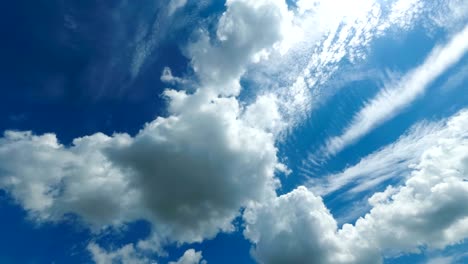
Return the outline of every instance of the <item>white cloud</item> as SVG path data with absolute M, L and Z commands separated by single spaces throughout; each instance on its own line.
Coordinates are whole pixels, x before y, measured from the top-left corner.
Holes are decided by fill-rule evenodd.
M 380 257 L 373 248 L 363 242 L 357 243 L 339 237 L 337 223 L 323 203 L 322 199 L 303 187 L 299 187 L 291 192 L 276 198 L 264 204 L 252 206 L 243 214 L 247 225 L 244 234 L 254 245 L 253 255 L 259 263 L 277 264 L 298 263 L 377 263 Z
M 443 18 L 447 21 L 457 21 L 455 29 L 460 29 L 460 25 L 466 25 L 466 20 L 462 14 L 466 5 L 458 0 L 431 2 L 416 0 L 377 1 L 369 0 L 352 1 L 336 0 L 330 1 L 296 1 L 292 22 L 293 26 L 289 31 L 294 33 L 285 36 L 287 52 L 269 54 L 269 58 L 252 68 L 247 77 L 258 87 L 276 93 L 280 103 L 280 108 L 285 120 L 292 127 L 299 124 L 307 118 L 310 111 L 319 106 L 330 96 L 336 93 L 340 87 L 330 87 L 327 83 L 343 65 L 356 65 L 365 59 L 373 41 L 383 36 L 390 36 L 395 38 L 413 29 L 417 25 L 431 25 L 426 27 L 430 31 L 436 28 L 447 27 L 448 23 L 434 23 L 437 17 Z
M 437 27 L 446 29 L 450 32 L 460 30 L 468 21 L 468 5 L 465 0 L 438 0 L 434 2 L 434 12 L 429 14 L 430 19 L 429 27 L 433 27 L 434 25 Z
M 428 261 L 426 264 L 449 264 L 453 263 L 453 258 L 451 257 L 436 257 L 438 258 L 434 258 Z
M 169 16 L 170 16 L 177 10 L 184 7 L 187 3 L 187 0 L 171 0 L 169 4 L 168 11 Z
M 468 63 L 464 65 L 459 67 L 458 68 L 454 74 L 450 75 L 446 81 L 440 87 L 440 88 L 443 92 L 447 92 L 453 90 L 453 89 L 462 88 L 465 81 L 468 80 L 468 76 L 467 76 L 466 72 L 468 72 Z
M 40 221 L 60 221 L 68 213 L 77 214 L 97 232 L 104 226 L 117 226 L 139 219 L 148 220 L 152 225 L 152 233 L 148 240 L 141 241 L 131 248 L 137 255 L 149 249 L 157 251 L 167 243 L 175 242 L 179 243 L 200 241 L 214 237 L 219 231 L 228 232 L 233 230 L 232 220 L 240 214 L 240 209 L 254 202 L 261 202 L 273 198 L 279 183 L 275 176 L 275 170 L 288 171 L 286 167 L 278 162 L 275 144 L 275 131 L 281 124 L 275 96 L 263 96 L 251 105 L 241 106 L 235 97 L 239 92 L 239 80 L 248 64 L 252 63 L 257 55 L 274 48 L 275 43 L 279 42 L 288 23 L 289 12 L 285 2 L 280 0 L 248 1 L 227 1 L 227 9 L 220 19 L 214 40 L 202 33 L 199 40 L 189 44 L 192 65 L 200 80 L 200 84 L 194 92 L 167 90 L 164 94 L 168 100 L 168 117 L 159 117 L 145 125 L 135 137 L 124 134 L 105 135 L 100 133 L 75 139 L 70 146 L 61 145 L 54 134 L 34 135 L 30 132 L 7 132 L 0 140 L 0 188 L 4 189 L 33 216 Z M 130 249 L 124 248 L 109 253 L 91 245 L 94 255 L 105 260 L 120 257 Z
M 142 205 L 149 209 L 151 213 L 149 217 L 157 223 L 161 221 L 171 224 L 170 236 L 182 241 L 200 241 L 207 237 L 212 237 L 220 230 L 228 231 L 232 229 L 230 222 L 238 213 L 239 208 L 246 205 L 250 200 L 262 200 L 274 195 L 276 181 L 273 177 L 277 161 L 273 135 L 255 127 L 248 126 L 239 117 L 241 112 L 237 101 L 232 98 L 212 99 L 212 102 L 168 118 L 159 118 L 149 124 L 126 146 L 105 150 L 110 159 L 124 171 L 128 170 L 129 175 L 143 193 Z
M 319 0 L 315 1 L 297 1 L 291 32 L 285 39 L 291 39 L 284 44 L 288 47 L 287 51 L 279 54 L 274 53 L 267 59 L 246 76 L 256 81 L 257 85 L 274 91 L 281 100 L 280 108 L 289 125 L 293 126 L 301 123 L 312 109 L 324 101 L 327 97 L 334 94 L 339 87 L 330 87 L 325 85 L 341 67 L 342 62 L 346 59 L 353 65 L 361 61 L 365 58 L 372 41 L 386 34 L 390 31 L 406 31 L 411 29 L 415 21 L 420 17 L 423 7 L 427 8 L 422 1 L 384 1 L 362 0 L 352 2 L 342 0 L 324 1 Z M 273 80 L 269 76 L 276 76 Z M 284 71 L 285 67 L 289 71 Z
M 383 182 L 390 179 L 401 179 L 408 174 L 410 164 L 416 163 L 423 151 L 429 146 L 433 145 L 441 135 L 451 133 L 450 127 L 446 127 L 443 122 L 422 122 L 412 127 L 409 132 L 401 136 L 397 141 L 386 146 L 363 158 L 355 165 L 349 167 L 339 173 L 328 175 L 318 178 L 311 178 L 309 183 L 310 188 L 317 194 L 322 195 L 326 195 L 351 186 L 350 192 L 358 192 L 371 189 L 377 186 Z
M 129 186 L 130 180 L 111 164 L 102 152 L 103 148 L 110 147 L 114 144 L 120 144 L 129 138 L 124 135 L 116 135 L 112 138 L 101 134 L 75 139 L 73 147 L 67 149 L 57 142 L 55 135 L 47 134 L 40 136 L 35 136 L 28 132 L 16 132 L 8 131 L 0 141 L 0 176 L 0 184 L 2 188 L 7 189 L 18 202 L 40 219 L 45 220 L 55 220 L 61 217 L 70 210 L 84 217 L 88 221 L 97 225 L 111 224 L 121 222 L 123 210 L 126 215 L 133 215 L 138 193 L 131 190 Z
M 452 252 L 448 254 L 444 254 L 444 256 L 440 256 L 428 258 L 428 260 L 423 264 L 446 264 L 461 263 L 466 262 L 467 256 L 468 258 L 468 253 L 462 251 L 457 253 Z
M 156 264 L 156 262 L 150 260 L 143 256 L 142 257 L 131 243 L 117 250 L 113 251 L 107 251 L 102 248 L 98 245 L 94 243 L 90 243 L 87 248 L 91 255 L 93 260 L 97 264 L 113 264 L 117 263 L 134 264 Z
M 436 144 L 428 148 L 422 155 L 418 164 L 414 166 L 414 170 L 404 185 L 390 192 L 376 194 L 370 202 L 373 207 L 367 215 L 356 222 L 355 227 L 357 232 L 383 249 L 399 251 L 406 251 L 419 252 L 419 247 L 424 245 L 434 248 L 443 248 L 461 241 L 468 236 L 468 209 L 463 202 L 468 199 L 468 184 L 467 180 L 468 170 L 468 133 L 466 129 L 468 122 L 468 112 L 466 110 L 452 117 L 448 124 L 451 132 L 446 135 L 441 135 Z
M 436 46 L 423 63 L 403 77 L 401 81 L 396 84 L 392 84 L 388 87 L 384 88 L 379 94 L 362 108 L 354 117 L 351 123 L 340 136 L 330 138 L 327 142 L 325 149 L 325 156 L 333 155 L 340 151 L 348 145 L 353 143 L 384 122 L 392 118 L 425 91 L 428 86 L 451 66 L 461 59 L 468 49 L 468 42 L 464 41 L 468 38 L 468 26 L 453 37 L 445 46 Z
M 208 32 L 201 30 L 198 41 L 189 46 L 188 51 L 191 58 L 192 67 L 199 77 L 202 85 L 213 90 L 217 93 L 227 96 L 237 95 L 240 90 L 239 78 L 244 74 L 246 65 L 257 60 L 260 54 L 267 55 L 274 45 L 282 40 L 291 25 L 292 14 L 288 10 L 286 3 L 282 0 L 268 0 L 254 1 L 238 0 L 225 2 L 227 9 L 220 18 L 216 33 L 216 41 L 210 38 Z
M 468 124 L 468 111 L 464 110 L 452 117 L 447 123 L 447 133 L 441 134 L 433 145 L 427 147 L 414 167 L 411 175 L 401 187 L 390 187 L 384 192 L 374 194 L 369 200 L 372 207 L 371 211 L 356 221 L 355 225 L 345 224 L 338 230 L 335 220 L 323 203 L 320 197 L 315 196 L 310 190 L 302 187 L 266 203 L 249 207 L 244 216 L 246 223 L 245 236 L 254 243 L 254 254 L 260 262 L 269 263 L 382 263 L 382 256 L 390 257 L 406 252 L 419 252 L 422 247 L 441 248 L 458 243 L 468 237 L 468 209 L 463 201 L 468 200 L 468 132 L 466 128 Z
M 175 84 L 183 84 L 187 82 L 183 79 L 179 77 L 173 76 L 172 71 L 169 67 L 164 67 L 163 71 L 161 75 L 160 79 L 162 82 L 174 85 Z
M 413 27 L 413 23 L 419 15 L 423 12 L 425 5 L 424 1 L 418 0 L 398 0 L 391 3 L 388 12 L 388 18 L 380 25 L 379 25 L 378 29 L 381 34 L 386 30 L 395 25 L 400 29 L 407 30 Z M 426 8 L 431 8 L 430 6 L 426 6 Z
M 193 249 L 189 249 L 185 251 L 185 253 L 177 260 L 179 261 L 172 261 L 168 263 L 171 264 L 204 264 L 208 263 L 206 261 L 202 259 L 202 253 L 203 252 L 199 251 L 198 252 Z

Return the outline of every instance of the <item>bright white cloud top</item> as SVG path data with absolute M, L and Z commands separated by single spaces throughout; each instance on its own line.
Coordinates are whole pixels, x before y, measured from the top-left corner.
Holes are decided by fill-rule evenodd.
M 468 239 L 468 208 L 463 201 L 468 201 L 468 109 L 438 122 L 421 122 L 396 141 L 362 158 L 358 164 L 345 168 L 342 172 L 301 183 L 290 192 L 278 196 L 281 184 L 279 174 L 287 174 L 291 171 L 281 162 L 278 143 L 305 120 L 317 104 L 335 91 L 324 91 L 324 83 L 341 68 L 339 63 L 345 59 L 352 63 L 364 60 L 371 42 L 393 30 L 407 30 L 429 10 L 422 1 L 298 1 L 291 7 L 283 0 L 228 0 L 212 32 L 203 27 L 196 31 L 194 39 L 184 49 L 196 78 L 175 77 L 169 67 L 164 68 L 160 81 L 177 88 L 164 90 L 168 113 L 149 122 L 134 136 L 123 133 L 108 135 L 99 133 L 74 139 L 70 146 L 62 145 L 53 133 L 37 135 L 29 131 L 6 131 L 0 139 L 0 188 L 6 190 L 29 214 L 34 221 L 63 221 L 70 213 L 76 215 L 97 234 L 107 227 L 120 227 L 143 218 L 151 224 L 151 236 L 146 239 L 109 252 L 93 241 L 87 247 L 96 263 L 151 263 L 150 254 L 164 255 L 166 245 L 199 242 L 242 228 L 244 237 L 252 243 L 252 254 L 258 263 L 383 263 L 383 257 L 418 251 L 423 247 L 444 248 Z M 468 26 L 458 26 L 465 21 L 463 13 L 455 13 L 458 24 L 449 27 L 458 30 L 444 45 L 435 47 L 422 64 L 404 75 L 398 82 L 387 85 L 355 115 L 342 134 L 325 141 L 324 156 L 331 157 L 396 115 L 423 93 L 427 87 L 464 57 L 468 49 Z M 372 189 L 390 179 L 397 180 L 400 184 L 375 193 L 368 199 L 370 211 L 355 222 L 340 227 L 320 195 L 326 196 L 351 186 L 350 194 Z M 201 251 L 190 249 L 170 264 L 206 264 Z M 247 79 L 262 88 L 249 103 L 241 101 L 242 81 Z M 172 0 L 167 9 L 167 19 L 183 9 L 188 1 Z M 143 50 L 135 59 L 132 71 L 136 76 L 147 54 Z M 427 23 L 439 25 L 442 18 L 433 13 Z M 232 223 L 237 217 L 245 222 L 241 228 Z M 464 4 L 453 0 L 448 8 Z M 298 62 L 290 71 L 285 66 Z M 153 50 L 155 43 L 147 43 Z

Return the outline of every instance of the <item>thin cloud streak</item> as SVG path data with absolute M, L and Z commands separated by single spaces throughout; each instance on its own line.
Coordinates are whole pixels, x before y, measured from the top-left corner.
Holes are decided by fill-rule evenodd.
M 363 108 L 355 115 L 351 123 L 340 136 L 334 137 L 328 140 L 324 149 L 325 156 L 333 156 L 351 144 L 357 141 L 378 126 L 392 118 L 396 115 L 419 96 L 425 92 L 429 85 L 448 69 L 459 61 L 468 50 L 468 25 L 463 30 L 457 34 L 445 45 L 435 47 L 423 64 L 411 71 L 405 76 L 397 84 L 383 90 Z

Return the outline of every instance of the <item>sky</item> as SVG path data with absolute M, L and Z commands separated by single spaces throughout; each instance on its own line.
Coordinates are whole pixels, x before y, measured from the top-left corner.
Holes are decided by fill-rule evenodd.
M 231 0 L 105 1 L 19 0 L 0 3 L 0 213 L 0 263 L 195 264 L 291 264 L 370 264 L 389 263 L 446 264 L 468 262 L 468 0 Z

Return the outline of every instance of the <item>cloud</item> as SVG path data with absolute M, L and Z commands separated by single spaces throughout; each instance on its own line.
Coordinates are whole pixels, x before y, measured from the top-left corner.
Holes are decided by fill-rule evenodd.
M 434 258 L 428 261 L 426 264 L 449 264 L 453 263 L 453 258 L 451 257 L 436 257 L 438 258 Z
M 468 21 L 468 6 L 464 0 L 451 0 L 445 1 L 439 0 L 434 2 L 434 8 L 435 12 L 428 14 L 431 20 L 428 26 L 435 26 L 446 29 L 450 32 L 460 30 Z
M 326 156 L 334 155 L 339 152 L 347 146 L 358 140 L 379 125 L 395 116 L 403 109 L 425 91 L 429 85 L 450 67 L 456 63 L 461 59 L 468 49 L 468 42 L 464 41 L 468 38 L 468 26 L 458 33 L 445 45 L 435 47 L 423 63 L 404 76 L 401 81 L 383 89 L 379 94 L 362 108 L 354 117 L 350 124 L 340 136 L 330 138 L 327 142 L 326 146 L 324 150 Z
M 316 194 L 325 195 L 339 191 L 347 187 L 352 187 L 348 192 L 356 193 L 371 189 L 388 180 L 404 179 L 406 174 L 411 170 L 409 166 L 417 162 L 421 154 L 426 150 L 428 146 L 435 144 L 440 136 L 453 133 L 450 127 L 443 122 L 424 122 L 415 125 L 395 142 L 388 145 L 363 158 L 356 164 L 347 168 L 339 173 L 328 175 L 318 178 L 311 178 L 309 182 L 309 186 Z
M 320 198 L 304 187 L 300 187 L 287 194 L 278 197 L 264 204 L 258 204 L 248 208 L 244 216 L 246 223 L 245 236 L 254 243 L 254 255 L 260 262 L 271 263 L 382 263 L 382 256 L 392 256 L 406 252 L 417 253 L 424 247 L 441 248 L 458 243 L 468 237 L 468 209 L 464 203 L 468 198 L 468 133 L 466 129 L 468 122 L 468 110 L 464 110 L 447 120 L 448 133 L 440 135 L 435 144 L 426 148 L 413 168 L 411 175 L 402 186 L 388 187 L 386 191 L 374 194 L 369 200 L 372 209 L 364 216 L 358 219 L 355 224 L 344 224 L 340 230 Z
M 171 236 L 183 241 L 200 241 L 207 237 L 212 237 L 220 230 L 228 231 L 232 229 L 230 222 L 238 213 L 239 208 L 246 205 L 250 200 L 263 200 L 274 194 L 276 183 L 273 177 L 274 169 L 277 163 L 276 152 L 273 136 L 265 131 L 248 126 L 239 118 L 240 110 L 237 101 L 232 98 L 213 99 L 213 102 L 169 118 L 159 118 L 146 126 L 131 143 L 123 147 L 107 150 L 110 159 L 124 170 L 128 169 L 138 188 L 143 191 L 143 203 L 152 213 L 150 217 L 158 221 L 168 222 L 172 227 Z
M 7 131 L 0 140 L 0 186 L 9 191 L 13 197 L 35 216 L 40 220 L 55 220 L 60 218 L 68 212 L 73 212 L 85 217 L 87 221 L 98 225 L 111 224 L 122 220 L 121 212 L 125 211 L 131 216 L 138 194 L 131 191 L 129 179 L 113 166 L 103 153 L 103 149 L 122 142 L 128 140 L 128 135 L 117 135 L 112 138 L 101 134 L 75 139 L 72 147 L 67 148 L 60 144 L 54 134 L 46 134 L 38 137 L 29 132 L 19 132 Z
M 327 83 L 343 65 L 355 65 L 365 59 L 370 46 L 374 40 L 396 30 L 407 31 L 413 27 L 415 21 L 420 18 L 424 10 L 433 9 L 422 1 L 386 1 L 361 0 L 352 2 L 340 0 L 324 1 L 296 1 L 292 22 L 293 26 L 282 45 L 288 48 L 278 53 L 272 53 L 267 60 L 260 63 L 248 76 L 259 86 L 265 89 L 274 91 L 281 100 L 280 108 L 289 125 L 294 126 L 299 124 L 307 117 L 311 110 L 324 102 L 329 96 L 334 94 L 340 87 L 330 87 Z M 289 71 L 284 71 L 285 67 Z M 274 80 L 270 76 L 275 76 Z
M 179 259 L 179 260 L 175 262 L 173 261 L 169 262 L 169 264 L 204 264 L 208 263 L 206 261 L 202 259 L 202 253 L 203 252 L 199 251 L 198 252 L 193 249 L 188 249 Z
M 247 226 L 243 234 L 254 244 L 253 255 L 259 263 L 277 264 L 290 263 L 377 263 L 380 257 L 373 248 L 363 242 L 355 243 L 345 238 L 341 238 L 338 233 L 337 223 L 324 204 L 321 198 L 315 195 L 304 187 L 299 187 L 291 192 L 276 198 L 264 204 L 253 206 L 247 209 L 243 216 Z
M 98 245 L 94 243 L 90 243 L 87 248 L 91 255 L 93 260 L 97 264 L 112 264 L 116 263 L 135 264 L 157 264 L 153 261 L 151 261 L 145 257 L 140 255 L 133 245 L 134 244 L 129 244 L 117 250 L 113 251 L 107 251 L 103 249 Z
M 261 89 L 273 92 L 279 98 L 280 108 L 284 118 L 291 127 L 301 124 L 315 108 L 320 107 L 328 98 L 336 93 L 342 87 L 328 84 L 330 80 L 335 80 L 337 71 L 348 66 L 354 67 L 365 59 L 374 41 L 383 36 L 394 38 L 413 29 L 417 25 L 426 25 L 427 33 L 446 27 L 449 23 L 439 22 L 434 22 L 438 17 L 448 21 L 458 21 L 451 31 L 460 29 L 466 22 L 462 11 L 464 7 L 460 0 L 430 2 L 415 0 L 380 1 L 362 0 L 352 2 L 340 0 L 325 1 L 317 0 L 315 1 L 296 1 L 293 11 L 294 15 L 292 22 L 293 26 L 289 30 L 282 45 L 289 47 L 285 51 L 277 53 L 271 53 L 269 57 L 253 67 L 246 77 Z
M 285 172 L 287 168 L 278 162 L 275 144 L 276 136 L 275 130 L 281 123 L 275 96 L 264 96 L 251 105 L 242 106 L 235 97 L 239 94 L 239 81 L 247 66 L 256 60 L 257 54 L 266 52 L 281 40 L 285 25 L 288 21 L 289 12 L 284 1 L 277 0 L 251 1 L 227 1 L 225 13 L 221 16 L 214 38 L 202 33 L 199 39 L 188 45 L 192 65 L 201 82 L 195 91 L 167 90 L 163 93 L 168 101 L 168 116 L 158 118 L 148 123 L 133 137 L 126 134 L 105 135 L 100 133 L 75 139 L 69 146 L 61 145 L 54 134 L 35 135 L 31 132 L 7 131 L 0 140 L 0 188 L 4 189 L 38 221 L 60 221 L 70 213 L 77 215 L 96 232 L 106 226 L 118 226 L 143 218 L 152 224 L 152 230 L 149 238 L 134 245 L 106 253 L 95 246 L 90 246 L 96 258 L 109 259 L 124 257 L 131 251 L 143 255 L 145 250 L 159 251 L 167 243 L 195 242 L 214 237 L 219 232 L 229 232 L 234 230 L 232 220 L 240 214 L 240 209 L 252 203 L 272 199 L 279 184 L 274 174 L 277 170 Z M 273 124 L 260 122 L 265 119 Z
M 168 11 L 169 16 L 170 16 L 177 10 L 184 7 L 186 5 L 187 1 L 188 0 L 171 0 L 169 4 Z
M 161 75 L 160 79 L 162 82 L 174 85 L 175 84 L 184 84 L 186 81 L 183 79 L 182 78 L 173 76 L 172 73 L 171 69 L 168 67 L 164 67 L 163 71 Z
M 216 45 L 210 44 L 215 41 L 209 37 L 208 31 L 200 30 L 198 41 L 189 46 L 188 51 L 190 55 L 192 67 L 199 77 L 203 86 L 208 87 L 225 96 L 237 95 L 240 90 L 239 78 L 245 73 L 245 66 L 257 60 L 260 55 L 266 56 L 274 48 L 274 44 L 281 41 L 291 26 L 291 15 L 285 1 L 279 0 L 266 0 L 254 1 L 240 0 L 236 1 L 227 1 L 226 5 L 227 9 L 219 20 L 216 32 Z

